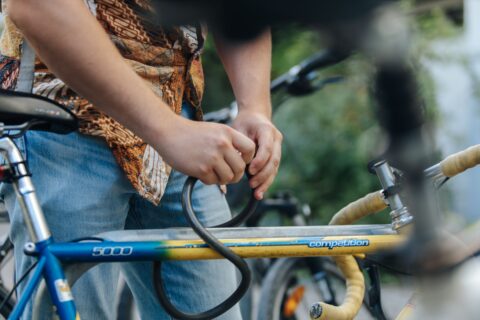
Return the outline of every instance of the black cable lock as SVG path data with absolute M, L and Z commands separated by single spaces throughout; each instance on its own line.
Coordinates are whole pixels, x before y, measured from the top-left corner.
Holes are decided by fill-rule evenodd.
M 153 266 L 154 287 L 160 302 L 166 311 L 173 317 L 177 319 L 198 320 L 214 319 L 227 311 L 240 301 L 250 286 L 251 278 L 250 270 L 245 260 L 236 254 L 211 234 L 200 222 L 197 218 L 194 212 L 191 199 L 194 185 L 199 180 L 190 176 L 186 181 L 182 193 L 182 207 L 187 220 L 194 231 L 202 239 L 215 251 L 233 264 L 238 268 L 242 276 L 241 281 L 238 287 L 228 298 L 218 305 L 206 311 L 194 314 L 187 314 L 176 308 L 170 301 L 166 293 L 164 284 L 161 275 L 161 261 L 154 261 Z M 212 227 L 212 228 L 223 227 L 231 227 L 239 225 L 251 216 L 255 211 L 259 201 L 254 198 L 253 190 L 248 204 L 241 213 L 224 223 Z

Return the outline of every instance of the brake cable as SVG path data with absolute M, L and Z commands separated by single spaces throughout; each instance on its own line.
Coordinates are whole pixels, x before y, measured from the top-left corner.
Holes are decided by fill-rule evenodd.
M 192 314 L 188 314 L 176 308 L 168 298 L 161 275 L 161 269 L 162 265 L 161 261 L 154 261 L 153 266 L 154 287 L 160 302 L 166 311 L 174 318 L 192 320 L 197 320 L 212 319 L 219 316 L 227 311 L 239 302 L 250 286 L 251 276 L 250 270 L 245 260 L 231 250 L 210 233 L 199 221 L 194 212 L 191 199 L 194 185 L 199 180 L 190 176 L 186 181 L 182 193 L 182 205 L 185 216 L 190 225 L 197 235 L 216 252 L 236 266 L 241 274 L 241 282 L 235 291 L 226 299 L 221 303 L 214 307 L 206 311 Z M 252 194 L 247 205 L 240 213 L 230 220 L 224 223 L 211 227 L 212 228 L 237 226 L 247 219 L 255 212 L 258 202 L 254 197 L 252 189 Z
M 15 284 L 13 288 L 11 289 L 3 300 L 4 301 L 0 301 L 0 311 L 5 307 L 12 297 L 19 285 L 23 282 L 33 269 L 37 266 L 38 262 L 39 261 L 35 261 L 24 273 L 20 278 Z

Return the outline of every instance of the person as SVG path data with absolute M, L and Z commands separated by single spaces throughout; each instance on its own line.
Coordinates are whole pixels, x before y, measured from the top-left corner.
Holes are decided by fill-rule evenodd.
M 1 53 L 1 86 L 6 89 L 13 89 L 18 76 L 19 60 L 23 41 L 27 40 L 37 54 L 33 92 L 54 99 L 71 109 L 80 120 L 80 132 L 63 136 L 42 132 L 29 132 L 19 144 L 27 159 L 44 213 L 55 241 L 64 241 L 112 230 L 185 226 L 180 200 L 181 189 L 187 175 L 197 177 L 203 182 L 195 187 L 193 205 L 202 223 L 209 225 L 228 220 L 230 213 L 224 197 L 217 185 L 235 182 L 241 178 L 247 165 L 255 197 L 261 199 L 276 175 L 280 161 L 282 136 L 272 123 L 269 89 L 271 54 L 271 37 L 268 31 L 246 43 L 231 43 L 216 35 L 215 40 L 217 50 L 230 80 L 239 108 L 239 113 L 232 127 L 192 120 L 201 118 L 200 104 L 204 85 L 200 59 L 206 31 L 203 25 L 167 27 L 148 19 L 152 9 L 148 0 L 14 0 L 4 1 L 5 27 L 0 43 Z M 151 277 L 152 263 L 140 262 L 123 265 L 105 264 L 92 269 L 75 284 L 73 292 L 80 315 L 86 319 L 114 319 L 115 292 L 121 267 L 138 304 L 141 319 L 170 319 L 156 299 Z M 173 302 L 185 312 L 199 312 L 216 305 L 228 296 L 237 286 L 234 268 L 225 261 L 171 262 L 164 264 L 163 271 L 168 294 Z M 1 188 L 11 220 L 11 237 L 15 245 L 17 275 L 21 275 L 33 262 L 22 253 L 23 244 L 29 240 L 22 222 L 22 216 L 12 188 L 6 185 Z M 221 319 L 241 319 L 239 308 L 235 307 Z M 31 318 L 32 307 L 29 303 L 25 319 Z

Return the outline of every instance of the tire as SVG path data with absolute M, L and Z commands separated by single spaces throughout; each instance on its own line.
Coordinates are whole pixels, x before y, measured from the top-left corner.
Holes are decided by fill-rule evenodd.
M 321 301 L 337 305 L 342 302 L 345 292 L 345 282 L 343 276 L 335 265 L 333 261 L 328 258 L 290 258 L 286 259 L 279 259 L 272 265 L 263 282 L 259 300 L 258 319 L 279 320 L 298 320 L 309 319 L 309 309 L 312 304 Z M 294 290 L 298 292 L 301 287 L 301 301 L 297 305 L 294 312 L 289 314 L 285 312 L 285 306 L 288 296 L 293 294 Z M 371 314 L 365 306 L 361 312 Z
M 13 299 L 9 299 L 3 306 L 1 310 L 0 311 L 0 320 L 3 320 L 8 318 L 13 309 L 15 304 Z M 2 304 L 4 300 L 8 295 L 9 291 L 5 288 L 2 286 L 0 286 L 0 305 Z

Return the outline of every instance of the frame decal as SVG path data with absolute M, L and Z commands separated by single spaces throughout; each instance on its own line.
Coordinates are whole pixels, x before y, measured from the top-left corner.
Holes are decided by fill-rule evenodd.
M 370 241 L 367 239 L 345 239 L 343 240 L 324 240 L 312 241 L 308 243 L 308 247 L 311 248 L 327 248 L 330 250 L 340 247 L 367 247 L 370 245 Z
M 60 302 L 72 301 L 73 297 L 70 288 L 66 279 L 58 279 L 54 281 L 54 285 Z

